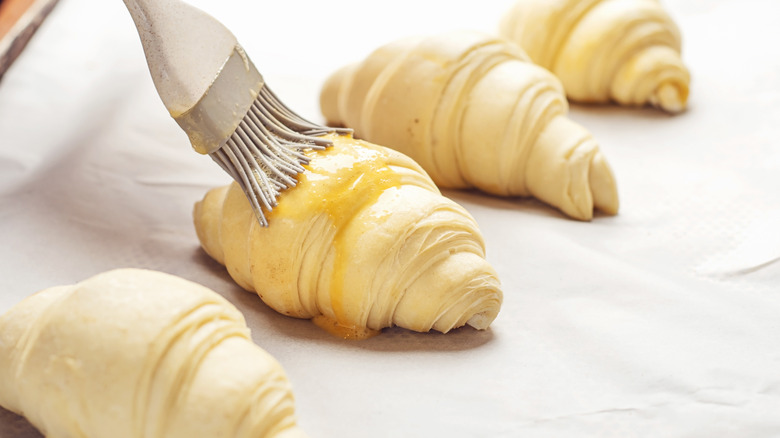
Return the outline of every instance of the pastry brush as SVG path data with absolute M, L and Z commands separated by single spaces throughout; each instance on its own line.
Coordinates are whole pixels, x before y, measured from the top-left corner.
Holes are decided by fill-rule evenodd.
M 332 144 L 323 135 L 329 132 L 349 130 L 329 128 L 307 121 L 284 105 L 270 89 L 233 34 L 217 20 L 197 8 L 178 0 L 123 0 L 137 28 L 154 84 L 167 110 L 188 136 L 195 151 L 209 155 L 239 184 L 246 195 L 259 222 L 267 227 L 265 213 L 272 210 L 281 191 L 296 184 L 296 178 L 308 161 L 303 152 L 306 148 L 322 149 Z

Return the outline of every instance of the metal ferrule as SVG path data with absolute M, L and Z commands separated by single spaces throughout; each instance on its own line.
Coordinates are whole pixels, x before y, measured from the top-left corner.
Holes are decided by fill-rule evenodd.
M 209 154 L 220 149 L 235 131 L 246 115 L 264 84 L 264 80 L 246 54 L 241 46 L 237 44 L 203 97 L 190 110 L 178 115 L 172 115 L 181 128 L 186 132 L 195 151 L 202 154 Z

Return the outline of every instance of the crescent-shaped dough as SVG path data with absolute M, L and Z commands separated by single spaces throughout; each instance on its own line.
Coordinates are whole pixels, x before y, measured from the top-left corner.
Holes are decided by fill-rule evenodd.
M 325 328 L 340 328 L 339 336 L 360 337 L 393 325 L 423 332 L 433 329 L 442 332 L 468 324 L 479 329 L 486 329 L 499 312 L 502 295 L 496 273 L 485 259 L 483 238 L 474 220 L 461 206 L 442 196 L 425 172 L 410 158 L 391 150 L 345 136 L 329 135 L 335 145 L 324 151 L 307 151 L 311 160 L 295 187 L 284 191 L 270 215 L 268 228 L 259 225 L 243 193 L 236 184 L 210 191 L 194 210 L 195 226 L 203 248 L 215 259 L 226 266 L 233 279 L 243 288 L 257 292 L 264 302 L 282 314 L 302 318 L 313 318 Z
M 305 436 L 296 425 L 292 393 L 285 375 L 277 361 L 251 341 L 243 316 L 236 308 L 216 293 L 200 285 L 163 273 L 134 269 L 121 269 L 100 274 L 74 285 L 49 288 L 29 297 L 0 317 L 0 405 L 24 416 L 47 437 L 120 438 L 255 438 L 259 437 L 300 438 Z
M 580 102 L 606 102 L 611 100 L 624 105 L 652 105 L 670 112 L 678 112 L 685 109 L 689 92 L 690 75 L 681 59 L 681 38 L 679 29 L 657 0 L 519 0 L 504 16 L 500 25 L 500 34 L 521 45 L 535 62 L 549 69 L 560 78 L 570 99 Z
M 477 32 L 459 31 L 422 38 L 405 39 L 380 47 L 360 63 L 344 67 L 329 78 L 322 89 L 320 106 L 329 124 L 352 127 L 358 137 L 399 150 L 418 161 L 440 187 L 455 188 L 476 187 L 486 192 L 501 196 L 532 196 L 558 208 L 571 217 L 583 220 L 592 219 L 594 207 L 608 214 L 617 214 L 619 202 L 614 176 L 596 141 L 585 129 L 567 118 L 568 105 L 560 83 L 550 72 L 531 63 L 521 49 L 507 41 Z

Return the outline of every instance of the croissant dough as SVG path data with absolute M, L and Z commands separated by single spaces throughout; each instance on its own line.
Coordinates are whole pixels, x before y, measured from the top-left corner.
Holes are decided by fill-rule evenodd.
M 167 274 L 137 269 L 121 269 L 100 274 L 75 285 L 55 287 L 40 292 L 24 300 L 0 318 L 0 405 L 24 416 L 48 437 L 120 438 L 305 437 L 295 423 L 293 399 L 289 384 L 278 362 L 251 341 L 243 316 L 234 306 L 207 288 Z
M 468 324 L 478 329 L 486 329 L 499 312 L 502 296 L 496 273 L 484 258 L 484 242 L 474 220 L 462 207 L 442 196 L 425 172 L 411 159 L 397 152 L 343 135 L 330 134 L 335 146 L 323 151 L 309 151 L 310 162 L 295 188 L 285 190 L 280 197 L 278 206 L 268 215 L 269 225 L 266 229 L 258 224 L 243 193 L 237 184 L 212 190 L 195 206 L 194 219 L 197 232 L 204 250 L 223 265 L 241 287 L 258 293 L 265 303 L 282 314 L 301 318 L 324 318 L 343 328 L 377 330 L 395 325 L 422 332 L 433 329 L 443 332 Z
M 606 102 L 612 100 L 625 105 L 653 105 L 670 112 L 678 112 L 685 109 L 689 92 L 690 75 L 681 59 L 681 36 L 678 28 L 657 0 L 519 0 L 504 16 L 500 25 L 500 34 L 521 45 L 527 52 L 533 61 L 549 69 L 560 78 L 570 99 L 582 102 Z
M 321 94 L 321 109 L 329 124 L 352 127 L 358 137 L 396 149 L 418 161 L 439 186 L 451 188 L 476 187 L 488 193 L 503 196 L 533 196 L 558 208 L 571 217 L 583 220 L 592 219 L 594 207 L 608 214 L 617 214 L 619 202 L 614 176 L 597 143 L 586 130 L 566 117 L 568 106 L 560 82 L 549 72 L 531 63 L 520 48 L 503 40 L 477 32 L 459 31 L 423 38 L 409 38 L 380 47 L 360 63 L 347 66 L 334 73 L 324 84 Z

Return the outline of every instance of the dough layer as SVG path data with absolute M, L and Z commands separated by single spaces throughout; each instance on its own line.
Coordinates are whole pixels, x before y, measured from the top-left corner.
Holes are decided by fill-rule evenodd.
M 251 341 L 243 316 L 236 308 L 216 293 L 200 285 L 164 273 L 135 269 L 121 269 L 100 274 L 74 285 L 49 288 L 29 297 L 0 317 L 0 405 L 25 417 L 47 437 L 124 438 L 177 438 L 250 437 L 301 438 L 305 436 L 296 424 L 292 392 L 288 381 L 278 362 Z
M 477 32 L 457 31 L 421 38 L 408 38 L 382 46 L 361 62 L 341 68 L 327 80 L 321 92 L 321 109 L 329 124 L 353 128 L 357 137 L 393 148 L 415 159 L 441 188 L 477 188 L 488 193 L 501 196 L 532 196 L 559 209 L 571 217 L 582 220 L 591 220 L 594 208 L 608 214 L 617 214 L 619 203 L 615 178 L 598 144 L 587 130 L 567 118 L 568 105 L 560 82 L 548 71 L 532 63 L 521 49 L 507 41 Z
M 499 34 L 517 43 L 528 53 L 533 61 L 555 73 L 561 79 L 569 98 L 574 101 L 599 103 L 613 101 L 625 105 L 639 106 L 649 104 L 670 112 L 679 112 L 685 109 L 689 92 L 690 74 L 681 59 L 681 36 L 678 28 L 657 0 L 518 0 L 502 19 Z
M 411 159 L 397 152 L 346 136 L 330 135 L 335 145 L 324 151 L 309 151 L 310 163 L 299 177 L 297 187 L 282 192 L 278 206 L 268 215 L 269 227 L 263 228 L 256 220 L 243 193 L 237 184 L 212 190 L 194 208 L 194 221 L 203 249 L 215 259 L 226 266 L 232 278 L 243 288 L 258 293 L 264 302 L 282 314 L 300 318 L 326 317 L 343 328 L 380 330 L 394 325 L 422 332 L 433 330 L 444 332 L 468 324 L 479 329 L 486 329 L 499 312 L 502 296 L 496 273 L 486 260 L 483 239 L 475 221 L 461 206 L 442 196 L 427 174 Z

